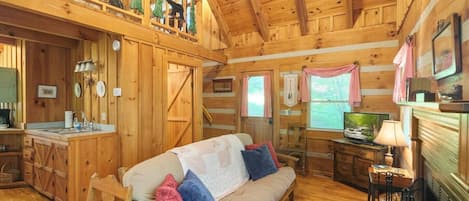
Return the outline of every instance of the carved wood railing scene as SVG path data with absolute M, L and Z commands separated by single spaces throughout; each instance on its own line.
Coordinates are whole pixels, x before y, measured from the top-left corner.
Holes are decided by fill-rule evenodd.
M 197 2 L 194 0 L 73 0 L 72 2 L 82 5 L 88 8 L 104 12 L 122 19 L 128 21 L 145 26 L 149 26 L 154 29 L 168 34 L 175 35 L 183 39 L 194 42 L 198 42 L 195 25 L 196 21 L 195 16 L 195 9 Z

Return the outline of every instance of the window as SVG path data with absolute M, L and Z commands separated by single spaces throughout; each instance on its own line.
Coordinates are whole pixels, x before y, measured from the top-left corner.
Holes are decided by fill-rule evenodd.
M 350 112 L 351 108 L 348 101 L 349 97 L 349 88 L 351 76 L 349 73 L 329 78 L 323 78 L 316 76 L 311 76 L 310 84 L 311 86 L 311 101 L 309 107 L 309 128 L 322 129 L 343 130 L 343 112 Z
M 248 80 L 248 116 L 253 117 L 263 117 L 264 115 L 264 103 L 265 105 L 264 96 L 264 77 L 262 76 L 250 76 Z

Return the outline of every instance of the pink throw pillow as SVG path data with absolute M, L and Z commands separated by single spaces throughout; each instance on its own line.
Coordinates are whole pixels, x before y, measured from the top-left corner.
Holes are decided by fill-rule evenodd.
M 175 179 L 172 174 L 168 174 L 162 184 L 156 189 L 155 193 L 155 197 L 156 201 L 183 201 L 183 200 L 180 194 L 177 190 L 178 183 Z
M 277 155 L 274 148 L 272 144 L 272 142 L 268 141 L 270 142 L 263 143 L 266 144 L 268 148 L 272 158 L 277 168 L 278 168 L 282 167 L 279 161 L 278 160 Z M 250 144 L 245 146 L 246 150 L 253 150 L 258 148 L 264 144 Z

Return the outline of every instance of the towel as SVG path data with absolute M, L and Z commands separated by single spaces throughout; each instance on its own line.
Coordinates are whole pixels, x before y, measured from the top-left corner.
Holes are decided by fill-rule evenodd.
M 197 175 L 207 188 L 215 199 L 218 200 L 233 192 L 249 180 L 249 175 L 246 168 L 240 151 L 245 149 L 241 141 L 235 135 L 225 135 L 223 136 L 217 137 L 183 146 L 171 149 L 170 151 L 176 154 L 180 162 L 184 172 L 186 174 L 189 169 Z

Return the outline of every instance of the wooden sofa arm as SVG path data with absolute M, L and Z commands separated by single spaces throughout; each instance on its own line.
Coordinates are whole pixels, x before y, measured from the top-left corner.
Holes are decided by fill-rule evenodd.
M 118 168 L 118 178 L 121 183 L 123 182 L 123 178 L 124 174 L 128 171 L 129 168 L 127 167 L 122 167 Z
M 296 164 L 299 159 L 295 157 L 289 155 L 278 153 L 277 152 L 277 156 L 279 160 L 279 161 L 287 164 L 287 166 L 292 167 L 294 170 L 296 165 Z

